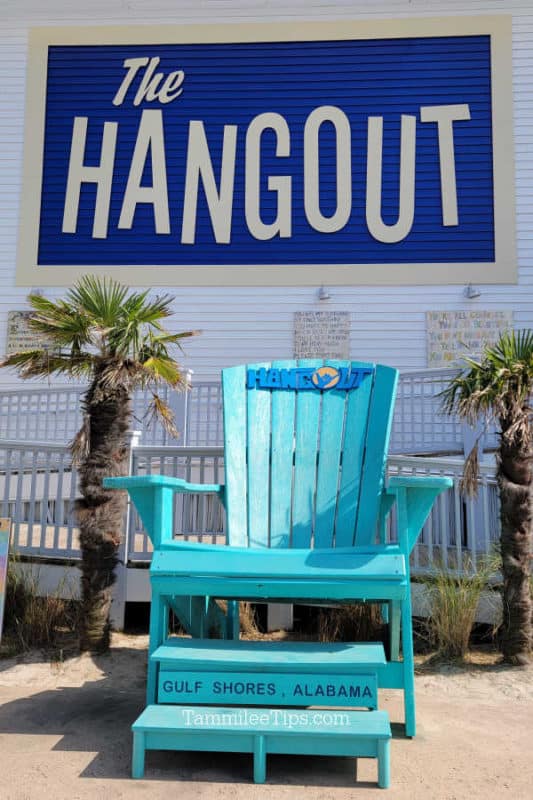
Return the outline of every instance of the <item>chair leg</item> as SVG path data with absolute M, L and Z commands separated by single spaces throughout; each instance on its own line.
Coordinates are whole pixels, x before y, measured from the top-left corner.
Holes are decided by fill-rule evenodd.
M 416 719 L 415 696 L 413 643 L 411 601 L 409 591 L 406 598 L 401 602 L 401 631 L 403 658 L 404 688 L 404 697 L 405 731 L 407 737 L 414 737 L 416 734 Z
M 207 612 L 208 598 L 201 596 L 190 596 L 190 618 L 191 622 L 190 627 L 190 633 L 193 638 L 208 638 Z
M 390 782 L 390 740 L 378 740 L 378 784 L 380 788 L 389 788 Z
M 152 599 L 150 618 L 149 643 L 149 652 L 147 678 L 147 686 L 146 697 L 147 705 L 156 703 L 158 664 L 150 658 L 151 654 L 164 642 L 168 632 L 168 604 L 166 598 L 156 594 Z
M 142 732 L 134 732 L 133 737 L 132 771 L 132 778 L 139 779 L 144 776 L 145 750 L 145 734 Z
M 254 783 L 264 783 L 266 779 L 266 757 L 265 736 L 257 735 L 254 740 Z
M 389 643 L 390 661 L 399 661 L 401 618 L 400 604 L 396 601 L 390 601 L 389 616 L 388 622 L 389 624 Z
M 227 606 L 227 622 L 226 639 L 235 641 L 239 639 L 240 632 L 239 601 L 228 601 Z

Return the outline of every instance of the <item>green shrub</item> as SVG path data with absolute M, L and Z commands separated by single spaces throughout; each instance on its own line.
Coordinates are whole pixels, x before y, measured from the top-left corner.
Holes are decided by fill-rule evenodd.
M 39 590 L 39 569 L 33 565 L 25 569 L 16 556 L 10 555 L 7 574 L 4 631 L 2 642 L 3 655 L 11 655 L 34 648 L 52 649 L 57 647 L 60 638 L 76 632 L 78 623 L 79 604 L 72 599 L 61 597 L 63 586 L 59 586 L 55 592 L 42 596 Z
M 382 622 L 380 606 L 374 603 L 364 604 L 360 603 L 320 609 L 318 621 L 318 628 L 319 640 L 323 642 L 346 641 L 372 641 L 380 638 Z
M 478 606 L 482 591 L 490 587 L 490 580 L 498 570 L 500 562 L 497 555 L 479 561 L 474 571 L 471 562 L 464 561 L 464 570 L 459 576 L 440 565 L 434 565 L 434 572 L 423 581 L 429 590 L 431 614 L 427 622 L 429 639 L 438 656 L 445 658 L 464 658 L 468 651 L 471 634 L 474 626 Z

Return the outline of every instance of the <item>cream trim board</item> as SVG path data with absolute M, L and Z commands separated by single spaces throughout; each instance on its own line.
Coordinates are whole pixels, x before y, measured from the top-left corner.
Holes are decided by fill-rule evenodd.
M 384 38 L 392 38 L 497 34 L 507 27 L 510 33 L 511 17 L 507 15 L 463 16 L 428 18 L 408 18 L 381 20 L 348 20 L 325 22 L 304 22 L 205 24 L 195 24 L 152 26 L 147 25 L 52 27 L 35 28 L 30 31 L 30 46 L 68 45 L 216 43 L 285 41 L 309 41 Z
M 258 24 L 80 27 L 42 28 L 30 30 L 26 99 L 24 162 L 16 283 L 20 286 L 67 286 L 83 274 L 112 275 L 130 285 L 142 286 L 152 283 L 163 286 L 240 285 L 316 285 L 325 281 L 333 285 L 411 285 L 462 284 L 466 282 L 511 284 L 517 282 L 515 224 L 511 17 L 507 15 L 387 20 Z M 48 46 L 53 45 L 74 45 L 261 42 L 274 41 L 301 41 L 445 36 L 490 35 L 492 80 L 494 211 L 496 255 L 495 263 L 370 264 L 229 266 L 225 265 L 126 266 L 37 266 L 42 177 Z M 156 280 L 147 279 L 153 269 Z

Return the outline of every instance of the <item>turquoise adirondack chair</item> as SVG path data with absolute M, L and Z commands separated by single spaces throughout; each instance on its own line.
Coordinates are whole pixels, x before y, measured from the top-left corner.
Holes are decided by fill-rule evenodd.
M 152 599 L 147 697 L 149 705 L 161 701 L 160 672 L 169 668 L 168 614 L 173 608 L 196 637 L 208 638 L 215 628 L 230 641 L 208 644 L 192 651 L 186 641 L 180 648 L 183 669 L 194 667 L 204 647 L 211 648 L 205 659 L 220 668 L 239 664 L 238 637 L 238 601 L 348 603 L 361 601 L 381 603 L 389 621 L 389 659 L 374 658 L 372 666 L 379 687 L 403 689 L 406 736 L 415 736 L 415 706 L 409 556 L 437 495 L 452 484 L 448 477 L 393 477 L 386 483 L 385 469 L 398 372 L 390 367 L 357 362 L 304 360 L 242 366 L 223 370 L 225 485 L 197 485 L 164 475 L 106 479 L 105 486 L 128 489 L 155 548 L 151 568 Z M 173 537 L 173 502 L 175 493 L 216 493 L 225 505 L 228 547 L 176 541 Z M 313 649 L 313 669 L 342 671 L 347 651 L 341 646 L 329 646 L 322 661 Z M 395 543 L 385 541 L 385 520 L 395 503 L 398 539 Z M 227 617 L 222 621 L 222 612 L 213 598 L 227 599 Z M 257 658 L 276 661 L 277 656 L 267 648 Z M 359 663 L 354 649 L 354 672 L 366 668 Z

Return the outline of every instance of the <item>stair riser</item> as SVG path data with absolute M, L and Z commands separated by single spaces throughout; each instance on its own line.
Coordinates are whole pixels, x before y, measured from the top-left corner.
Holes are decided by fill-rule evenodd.
M 336 706 L 377 708 L 377 680 L 375 674 L 344 675 L 309 673 L 282 674 L 276 673 L 225 672 L 173 671 L 162 668 L 159 674 L 158 685 L 158 703 L 226 703 L 244 705 Z
M 347 741 L 345 737 L 329 737 L 307 734 L 282 733 L 265 737 L 268 754 L 308 755 L 378 757 L 378 741 L 371 738 L 363 738 Z M 168 750 L 234 752 L 254 753 L 254 742 L 258 735 L 245 733 L 229 733 L 225 731 L 218 735 L 211 733 L 189 730 L 185 733 L 179 732 L 167 732 L 163 733 L 153 732 L 144 733 L 146 750 Z

